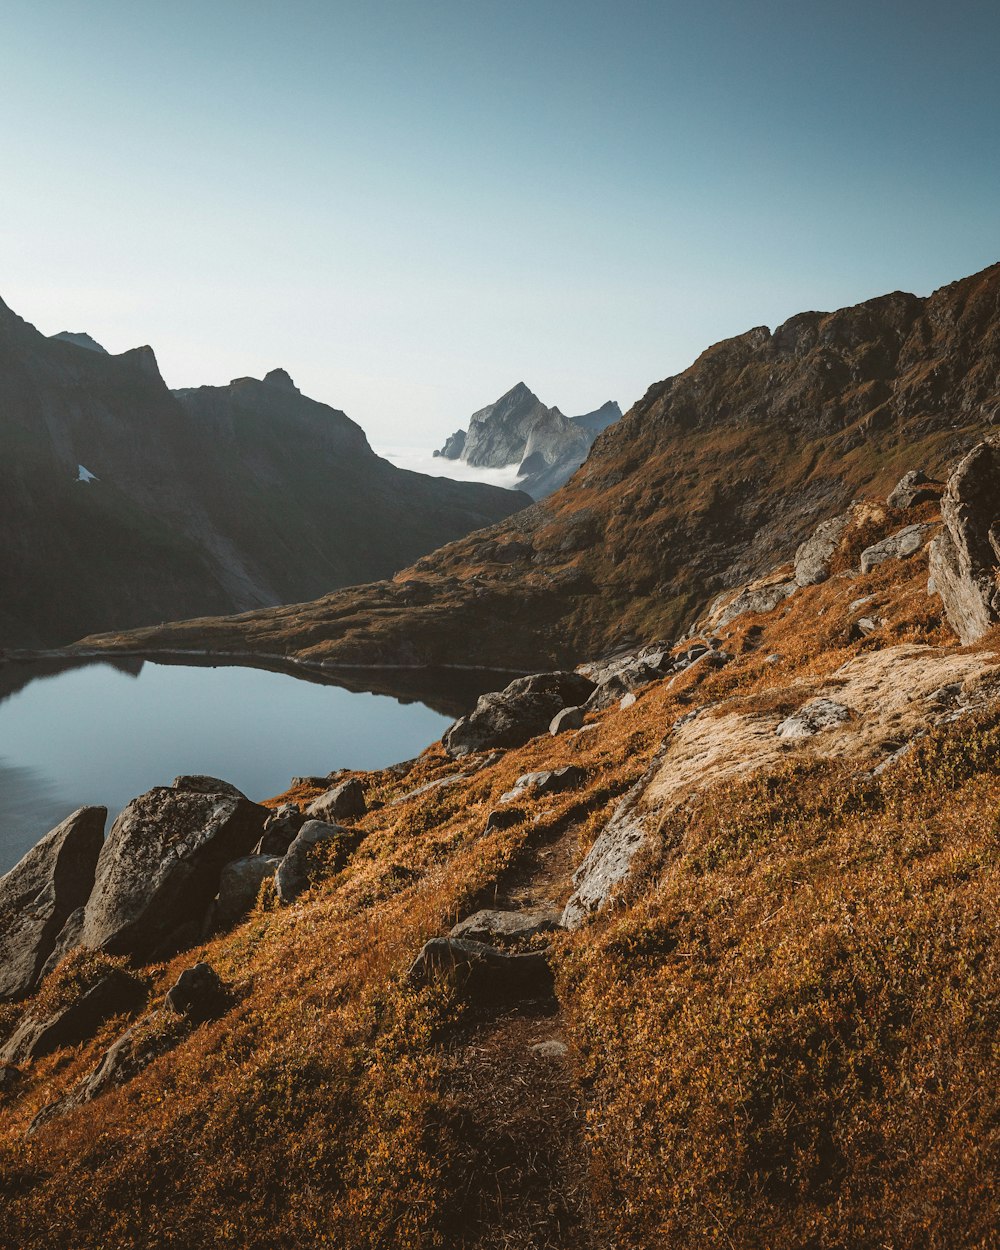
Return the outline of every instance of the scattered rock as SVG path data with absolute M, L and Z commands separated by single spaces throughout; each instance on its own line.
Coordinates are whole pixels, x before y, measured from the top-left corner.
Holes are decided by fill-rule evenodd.
M 536 997 L 551 994 L 553 982 L 550 969 L 544 952 L 509 953 L 482 942 L 437 936 L 426 943 L 409 969 L 408 978 L 415 984 L 425 983 L 439 977 L 447 979 L 470 998 L 478 999 Z
M 132 801 L 118 817 L 98 857 L 94 887 L 86 906 L 81 938 L 84 945 L 145 960 L 175 951 L 193 932 L 196 941 L 209 905 L 217 893 L 223 865 L 247 854 L 260 837 L 268 811 L 233 792 L 231 787 L 219 792 L 158 787 Z
M 88 901 L 102 845 L 107 809 L 103 807 L 82 807 L 47 834 L 8 872 L 0 878 L 0 1001 L 22 997 L 35 986 L 72 913 Z
M 260 855 L 283 856 L 289 846 L 307 818 L 293 802 L 283 805 L 269 815 L 265 821 L 263 836 L 255 848 L 255 854 Z
M 567 706 L 578 706 L 587 700 L 594 688 L 594 683 L 581 674 L 573 672 L 551 672 L 516 679 L 500 692 L 491 692 L 481 696 L 472 712 L 456 722 L 443 736 L 443 745 L 450 756 L 456 757 L 493 747 L 516 747 L 547 731 L 555 714 Z
M 920 469 L 910 471 L 903 476 L 887 497 L 887 505 L 894 510 L 901 511 L 938 497 L 938 489 L 941 484 L 929 479 Z
M 722 628 L 746 613 L 767 613 L 772 611 L 787 598 L 800 588 L 801 583 L 792 580 L 760 586 L 748 586 L 719 608 L 710 609 L 709 618 L 714 628 Z
M 795 583 L 800 587 L 819 583 L 828 579 L 831 562 L 851 519 L 850 511 L 824 521 L 817 527 L 812 536 L 800 545 L 795 554 Z
M 329 872 L 338 871 L 356 847 L 358 839 L 355 833 L 337 825 L 310 819 L 304 824 L 276 870 L 275 885 L 279 901 L 283 904 L 291 903 L 310 886 L 317 867 L 317 847 L 328 842 L 336 845 L 324 847 L 323 866 Z
M 560 792 L 578 787 L 586 777 L 585 769 L 577 765 L 568 765 L 555 769 L 525 774 L 518 778 L 513 789 L 502 795 L 499 802 L 505 803 L 528 793 L 537 796 Z
M 273 878 L 282 860 L 280 856 L 261 854 L 241 858 L 224 866 L 219 879 L 219 892 L 212 911 L 211 919 L 212 927 L 222 929 L 230 928 L 248 914 L 255 904 L 264 881 Z
M 103 976 L 75 999 L 42 1019 L 25 1016 L 13 1034 L 0 1049 L 0 1060 L 8 1062 L 22 1062 L 35 1060 L 65 1046 L 74 1044 L 92 1036 L 103 1022 L 117 1015 L 132 1011 L 141 1006 L 145 993 L 141 985 L 125 972 L 115 969 Z
M 635 704 L 637 700 L 637 696 L 634 692 L 630 691 L 621 697 L 619 704 L 620 710 L 625 710 Z
M 507 807 L 491 811 L 484 827 L 484 833 L 502 830 L 512 827 L 525 819 L 525 811 L 518 807 Z
M 328 823 L 364 816 L 367 810 L 363 785 L 359 779 L 355 778 L 343 782 L 327 791 L 309 804 L 306 810 L 308 816 Z
M 567 731 L 578 729 L 583 725 L 584 717 L 584 710 L 579 707 L 568 707 L 557 713 L 550 723 L 549 730 L 550 734 L 554 736 Z
M 787 739 L 799 739 L 812 736 L 823 730 L 843 723 L 851 719 L 853 713 L 844 705 L 826 698 L 816 698 L 808 702 L 779 724 L 775 731 L 779 737 Z
M 226 991 L 214 969 L 206 962 L 198 962 L 182 972 L 166 996 L 165 1006 L 176 1015 L 184 1016 L 196 1024 L 213 1018 L 224 1010 L 226 1002 Z
M 481 910 L 455 925 L 448 935 L 454 939 L 466 939 L 498 946 L 518 943 L 539 935 L 561 928 L 560 911 L 556 909 L 537 908 L 523 911 L 493 910 Z
M 883 562 L 890 559 L 905 559 L 919 551 L 923 546 L 927 535 L 934 527 L 928 524 L 916 524 L 907 527 L 867 548 L 861 553 L 860 561 L 861 573 L 866 574 Z
M 453 786 L 467 779 L 468 773 L 458 773 L 446 777 L 440 778 L 422 785 L 399 796 L 392 801 L 390 806 L 394 806 L 421 796 L 437 789 Z
M 1000 562 L 1000 454 L 992 443 L 982 442 L 972 449 L 959 464 L 949 479 L 941 499 L 941 511 L 944 528 L 932 541 L 930 548 L 928 594 L 940 594 L 948 620 L 964 646 L 974 643 L 1000 619 L 1000 590 L 997 585 L 997 569 Z

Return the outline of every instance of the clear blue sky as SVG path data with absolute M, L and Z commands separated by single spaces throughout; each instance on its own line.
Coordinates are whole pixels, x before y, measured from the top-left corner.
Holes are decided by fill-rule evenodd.
M 593 3 L 586 0 L 366 0 L 159 0 L 6 0 L 0 9 L 0 169 L 0 297 L 44 331 L 87 329 L 113 351 L 149 341 L 171 386 L 215 383 L 285 365 L 305 392 L 346 409 L 376 442 L 433 443 L 518 380 L 572 414 L 616 397 L 625 407 L 716 339 L 810 308 L 832 308 L 899 287 L 924 293 L 1000 258 L 1000 8 L 993 2 L 722 0 Z

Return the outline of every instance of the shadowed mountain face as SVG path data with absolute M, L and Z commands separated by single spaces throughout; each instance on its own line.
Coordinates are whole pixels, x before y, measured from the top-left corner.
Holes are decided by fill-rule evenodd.
M 301 395 L 282 369 L 257 379 L 172 393 L 165 385 L 148 346 L 112 357 L 82 333 L 45 338 L 0 302 L 0 457 L 5 481 L 0 497 L 0 645 L 55 645 L 99 629 L 124 628 L 185 616 L 229 612 L 313 597 L 333 588 L 386 576 L 453 538 L 507 516 L 529 502 L 523 495 L 483 485 L 432 479 L 398 469 L 374 455 L 362 430 L 344 414 Z
M 918 467 L 938 476 L 991 427 L 1000 412 L 1000 265 L 922 298 L 897 292 L 835 313 L 800 313 L 773 332 L 762 326 L 708 349 L 686 372 L 654 385 L 623 419 L 597 438 L 585 465 L 562 490 L 517 516 L 423 558 L 392 582 L 343 591 L 278 613 L 260 612 L 238 621 L 194 622 L 128 640 L 131 646 L 190 646 L 289 651 L 340 664 L 456 662 L 527 668 L 557 665 L 595 655 L 627 636 L 672 637 L 716 594 L 788 558 L 816 525 L 862 494 L 883 497 L 904 472 Z

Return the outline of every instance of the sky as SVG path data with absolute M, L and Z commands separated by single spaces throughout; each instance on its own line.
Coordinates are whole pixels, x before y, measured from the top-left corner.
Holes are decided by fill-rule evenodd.
M 925 293 L 1000 259 L 1000 6 L 985 2 L 774 0 L 573 0 L 196 0 L 5 0 L 0 9 L 0 298 L 45 333 L 85 329 L 113 352 L 149 342 L 171 387 L 218 383 L 284 366 L 304 392 L 344 410 L 365 428 L 372 443 L 431 447 L 519 380 L 571 416 L 616 398 L 626 409 L 654 382 L 683 369 L 711 342 L 807 309 L 839 308 L 896 288 Z

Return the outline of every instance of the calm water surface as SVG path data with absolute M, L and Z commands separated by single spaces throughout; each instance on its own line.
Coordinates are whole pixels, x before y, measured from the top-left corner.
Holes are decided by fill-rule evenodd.
M 439 737 L 452 719 L 418 702 L 402 703 L 391 697 L 317 684 L 287 674 L 242 667 L 191 667 L 137 661 L 125 666 L 98 662 L 34 678 L 9 680 L 0 694 L 0 873 L 6 871 L 46 832 L 81 804 L 97 804 L 109 807 L 109 823 L 129 800 L 156 785 L 169 784 L 178 773 L 205 773 L 230 781 L 256 801 L 284 791 L 294 775 L 323 774 L 337 768 L 379 768 L 414 756 Z

